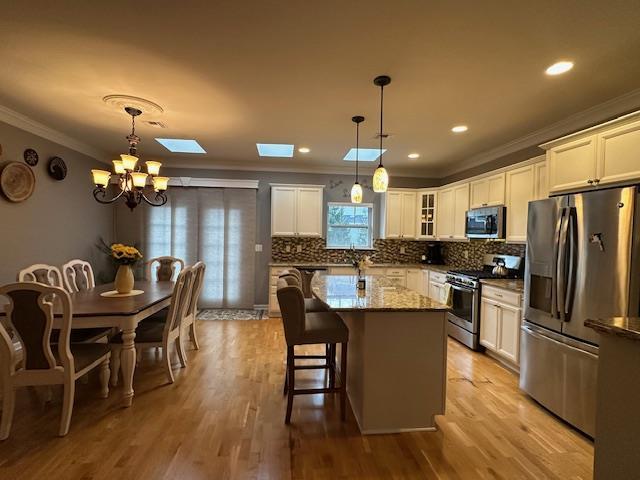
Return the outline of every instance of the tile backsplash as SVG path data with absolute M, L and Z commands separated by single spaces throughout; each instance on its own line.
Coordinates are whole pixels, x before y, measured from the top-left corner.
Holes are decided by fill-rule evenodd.
M 335 249 L 325 249 L 325 239 L 317 238 L 272 237 L 272 262 L 307 262 L 330 263 L 347 263 L 349 250 Z M 482 266 L 483 255 L 489 253 L 495 253 L 520 256 L 525 256 L 525 246 L 518 244 L 508 244 L 501 242 L 475 240 L 468 242 L 442 242 L 445 263 L 458 268 L 478 268 Z M 421 255 L 425 252 L 427 243 L 432 242 L 376 239 L 374 243 L 374 250 L 369 253 L 374 263 L 419 263 Z M 297 251 L 299 245 L 302 251 Z M 404 253 L 400 252 L 404 247 Z

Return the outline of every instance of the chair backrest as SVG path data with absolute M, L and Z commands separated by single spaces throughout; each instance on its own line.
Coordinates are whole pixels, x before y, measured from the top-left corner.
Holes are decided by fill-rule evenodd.
M 95 281 L 93 269 L 90 263 L 79 259 L 75 259 L 65 263 L 62 267 L 62 274 L 66 290 L 71 293 L 88 290 L 95 287 Z
M 304 296 L 300 287 L 296 285 L 291 285 L 283 278 L 279 278 L 277 285 L 277 296 L 283 322 L 286 342 L 289 346 L 297 344 L 302 335 L 305 327 L 305 311 Z
M 179 258 L 171 256 L 161 256 L 150 259 L 147 264 L 148 265 L 147 272 L 147 280 L 168 281 L 172 280 L 176 271 L 175 265 L 178 264 L 180 267 L 180 271 L 185 268 L 185 264 L 183 260 Z
M 190 300 L 187 312 L 187 315 L 194 315 L 194 320 L 198 310 L 197 306 L 200 295 L 203 287 L 204 277 L 206 266 L 202 261 L 198 261 L 191 267 L 193 270 L 193 276 Z
M 194 275 L 193 267 L 185 267 L 179 273 L 174 286 L 170 305 L 165 326 L 164 335 L 166 336 L 171 332 L 181 327 L 182 319 L 186 316 L 190 301 Z
M 73 372 L 73 358 L 70 350 L 69 339 L 71 327 L 72 309 L 69 295 L 63 288 L 32 282 L 17 282 L 0 287 L 0 297 L 6 298 L 8 302 L 4 307 L 6 317 L 4 322 L 0 324 L 0 347 L 3 359 L 12 359 L 14 350 L 12 333 L 16 335 L 22 347 L 23 353 L 23 368 L 27 370 L 49 370 L 58 368 L 55 357 L 51 349 L 51 335 L 53 319 L 53 297 L 61 307 L 62 321 L 58 343 L 59 360 L 65 370 Z
M 279 279 L 281 279 L 285 281 L 287 285 L 292 286 L 296 286 L 300 288 L 302 288 L 302 286 L 299 278 L 293 274 L 292 274 L 287 271 L 285 271 L 279 275 Z
M 18 282 L 36 282 L 51 286 L 63 288 L 63 279 L 60 270 L 55 266 L 44 264 L 34 264 L 20 271 L 17 276 Z
M 281 272 L 281 276 L 284 275 L 291 275 L 295 276 L 298 280 L 300 285 L 302 285 L 303 281 L 302 273 L 297 269 L 295 268 L 290 268 Z

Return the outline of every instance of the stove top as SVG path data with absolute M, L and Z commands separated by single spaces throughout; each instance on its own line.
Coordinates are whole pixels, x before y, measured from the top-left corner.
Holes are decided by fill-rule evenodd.
M 517 273 L 510 271 L 506 276 L 502 275 L 494 275 L 491 271 L 479 270 L 451 270 L 447 272 L 448 274 L 469 277 L 473 279 L 485 279 L 508 278 L 506 279 L 518 278 Z

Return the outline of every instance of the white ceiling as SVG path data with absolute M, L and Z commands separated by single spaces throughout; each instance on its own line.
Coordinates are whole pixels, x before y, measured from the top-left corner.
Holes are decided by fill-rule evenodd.
M 179 2 L 139 0 L 135 2 L 30 1 L 5 3 L 0 13 L 0 104 L 104 151 L 107 159 L 125 151 L 129 124 L 126 114 L 111 109 L 100 100 L 107 94 L 125 94 L 148 98 L 166 109 L 160 119 L 169 126 L 164 131 L 140 125 L 141 157 L 162 159 L 168 165 L 185 167 L 338 171 L 354 167 L 341 159 L 354 142 L 353 114 L 367 117 L 361 128 L 362 147 L 376 147 L 379 90 L 371 82 L 376 75 L 387 74 L 394 80 L 385 91 L 385 130 L 394 135 L 386 144 L 385 166 L 393 173 L 440 177 L 471 165 L 482 154 L 640 86 L 640 1 L 544 1 L 526 2 L 333 0 L 315 1 L 191 1 Z M 254 143 L 290 143 L 311 148 L 311 153 L 288 159 L 259 158 Z M 208 153 L 204 155 L 170 154 L 152 139 L 156 136 L 197 139 Z M 558 59 L 572 59 L 577 66 L 565 76 L 546 77 L 543 70 Z M 449 128 L 461 122 L 470 126 L 467 134 L 453 135 Z M 416 161 L 406 158 L 411 151 L 422 154 Z

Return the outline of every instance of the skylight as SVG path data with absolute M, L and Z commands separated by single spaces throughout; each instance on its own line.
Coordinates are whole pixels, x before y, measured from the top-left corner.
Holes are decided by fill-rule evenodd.
M 187 153 L 202 154 L 206 152 L 199 144 L 196 140 L 190 139 L 176 139 L 158 138 L 154 139 L 170 151 L 176 153 Z
M 290 144 L 266 144 L 258 143 L 256 144 L 259 155 L 263 157 L 293 157 L 294 145 Z
M 345 161 L 356 161 L 356 150 L 358 150 L 358 161 L 372 162 L 378 159 L 380 154 L 380 150 L 376 148 L 361 148 L 357 149 L 355 148 L 351 148 L 344 158 Z M 382 153 L 386 152 L 386 149 L 382 149 Z

